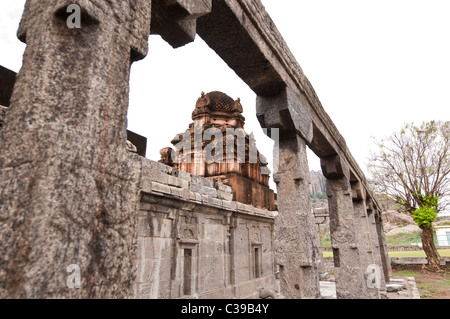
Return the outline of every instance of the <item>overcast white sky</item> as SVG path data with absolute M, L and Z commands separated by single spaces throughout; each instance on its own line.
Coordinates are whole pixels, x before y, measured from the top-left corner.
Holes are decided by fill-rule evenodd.
M 373 148 L 371 137 L 382 138 L 399 129 L 405 121 L 420 123 L 425 120 L 450 120 L 450 0 L 261 0 L 265 6 L 306 75 L 314 87 L 325 109 L 341 133 L 360 167 L 365 171 L 369 150 Z M 255 115 L 255 95 L 219 57 L 198 37 L 195 42 L 174 50 L 158 36 L 151 36 L 149 56 L 133 65 L 131 74 L 128 128 L 148 138 L 147 157 L 158 161 L 160 149 L 169 145 L 174 135 L 187 129 L 197 99 L 202 91 L 208 92 L 214 90 L 223 91 L 235 99 L 240 97 L 243 106 L 247 133 L 255 132 L 258 149 L 270 159 L 273 143 L 263 134 Z M 0 64 L 17 72 L 20 68 L 24 46 L 15 36 L 25 0 L 0 1 Z M 310 156 L 310 169 L 320 170 L 319 162 L 315 156 Z

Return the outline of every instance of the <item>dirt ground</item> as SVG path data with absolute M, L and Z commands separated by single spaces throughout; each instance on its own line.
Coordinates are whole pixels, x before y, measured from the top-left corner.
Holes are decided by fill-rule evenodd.
M 418 290 L 422 299 L 450 299 L 450 265 L 444 266 L 441 267 L 440 271 L 431 270 L 430 268 L 419 265 L 401 265 L 393 264 L 392 266 L 393 276 L 410 276 L 415 277 Z

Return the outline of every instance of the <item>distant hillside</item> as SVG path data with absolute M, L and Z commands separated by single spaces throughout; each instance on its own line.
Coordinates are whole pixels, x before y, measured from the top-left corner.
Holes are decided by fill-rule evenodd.
M 310 194 L 312 207 L 313 209 L 326 207 L 328 206 L 328 202 L 326 194 L 326 180 L 321 171 L 310 171 L 311 181 L 311 185 Z
M 326 193 L 326 180 L 321 171 L 312 171 L 310 172 L 311 180 L 311 194 L 316 195 L 320 195 L 324 193 Z

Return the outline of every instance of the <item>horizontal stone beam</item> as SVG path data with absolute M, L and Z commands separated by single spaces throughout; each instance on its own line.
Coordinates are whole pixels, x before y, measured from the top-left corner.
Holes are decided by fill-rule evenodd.
M 302 116 L 310 118 L 312 122 L 313 135 L 308 145 L 315 154 L 321 158 L 338 154 L 348 164 L 352 178 L 361 181 L 370 198 L 371 193 L 363 173 L 348 148 L 344 139 L 324 109 L 311 84 L 304 74 L 300 66 L 262 4 L 259 0 L 213 0 L 212 12 L 202 17 L 197 20 L 197 32 L 202 38 L 236 73 L 258 96 L 277 96 L 287 87 L 298 96 L 304 109 Z

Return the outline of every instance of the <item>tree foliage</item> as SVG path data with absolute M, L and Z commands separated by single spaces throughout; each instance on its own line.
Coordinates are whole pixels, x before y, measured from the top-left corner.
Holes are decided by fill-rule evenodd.
M 443 210 L 449 205 L 450 187 L 449 179 L 450 167 L 449 149 L 450 145 L 450 122 L 433 121 L 422 123 L 419 127 L 411 123 L 405 123 L 400 131 L 381 141 L 374 140 L 380 150 L 371 156 L 368 168 L 372 176 L 371 182 L 377 193 L 386 194 L 400 205 L 412 216 L 417 209 L 422 209 L 415 214 L 431 217 L 431 215 L 424 213 L 433 210 L 437 213 Z
M 377 193 L 386 195 L 394 201 L 414 218 L 415 222 L 422 230 L 422 246 L 430 264 L 438 270 L 440 263 L 440 256 L 434 244 L 432 222 L 436 219 L 438 212 L 444 210 L 449 203 L 450 189 L 449 181 L 450 165 L 449 152 L 450 142 L 450 122 L 423 122 L 419 127 L 411 123 L 405 124 L 400 132 L 396 132 L 386 140 L 376 141 L 380 152 L 372 154 L 368 168 L 372 175 L 371 182 Z

